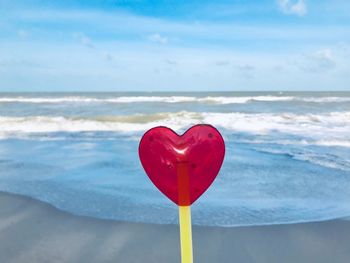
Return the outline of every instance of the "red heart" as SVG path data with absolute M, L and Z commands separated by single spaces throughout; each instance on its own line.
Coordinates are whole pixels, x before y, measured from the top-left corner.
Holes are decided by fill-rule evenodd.
M 225 146 L 223 138 L 216 128 L 210 125 L 195 125 L 189 129 L 181 136 L 170 129 L 162 126 L 153 128 L 146 132 L 141 139 L 139 146 L 139 156 L 143 167 L 150 179 L 156 187 L 172 201 L 181 206 L 186 206 L 190 205 L 194 202 L 205 192 L 215 179 L 219 171 L 223 161 L 225 153 Z

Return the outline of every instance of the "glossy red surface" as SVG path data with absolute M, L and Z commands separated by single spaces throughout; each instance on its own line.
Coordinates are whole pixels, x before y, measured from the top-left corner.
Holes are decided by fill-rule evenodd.
M 170 129 L 166 127 L 156 127 L 151 129 L 144 134 L 140 142 L 139 149 L 139 155 L 142 165 L 150 179 L 159 190 L 175 203 L 182 206 L 190 205 L 194 202 L 205 192 L 215 179 L 222 165 L 225 153 L 225 146 L 223 138 L 216 128 L 210 125 L 195 125 L 180 136 Z

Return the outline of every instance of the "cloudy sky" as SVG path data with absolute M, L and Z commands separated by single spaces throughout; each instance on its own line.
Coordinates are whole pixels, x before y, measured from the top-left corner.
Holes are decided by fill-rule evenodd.
M 212 91 L 227 90 L 238 91 L 261 90 L 350 90 L 350 0 L 268 0 L 242 1 L 170 0 L 164 1 L 118 0 L 93 1 L 89 0 L 52 1 L 41 0 L 0 0 L 0 91 Z

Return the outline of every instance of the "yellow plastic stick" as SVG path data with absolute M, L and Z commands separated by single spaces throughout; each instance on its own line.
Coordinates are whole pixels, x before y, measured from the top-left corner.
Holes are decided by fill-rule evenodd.
M 193 263 L 193 259 L 192 238 L 192 230 L 191 217 L 191 213 L 190 206 L 179 206 L 179 213 L 180 233 L 181 255 L 181 262 L 184 263 Z

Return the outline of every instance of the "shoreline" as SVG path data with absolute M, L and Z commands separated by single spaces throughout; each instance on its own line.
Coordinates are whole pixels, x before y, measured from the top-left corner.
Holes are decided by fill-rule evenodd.
M 17 193 L 13 193 L 0 190 L 0 206 L 1 204 L 1 196 L 4 195 L 12 196 L 17 198 L 28 199 L 29 202 L 38 203 L 43 205 L 48 207 L 46 208 L 55 210 L 60 213 L 66 214 L 68 216 L 85 218 L 86 219 L 101 221 L 131 224 L 139 224 L 157 226 L 173 226 L 178 227 L 178 223 L 161 223 L 143 222 L 133 221 L 121 220 L 110 218 L 102 218 L 81 214 L 72 213 L 72 212 L 64 210 L 48 202 L 37 199 L 33 197 L 22 194 Z M 220 229 L 222 228 L 226 229 L 235 228 L 263 227 L 283 226 L 288 225 L 310 224 L 334 221 L 350 221 L 350 215 L 344 217 L 334 218 L 330 218 L 320 219 L 312 221 L 303 221 L 287 222 L 271 223 L 252 225 L 248 224 L 244 225 L 238 224 L 240 225 L 204 225 L 192 224 L 192 227 L 197 228 L 216 228 Z
M 31 262 L 167 262 L 180 262 L 179 230 L 177 225 L 163 225 L 121 222 L 73 215 L 59 210 L 48 204 L 24 196 L 0 192 L 0 262 L 12 263 Z M 331 221 L 277 225 L 230 227 L 215 227 L 193 226 L 194 262 L 277 262 L 350 262 L 350 221 L 342 220 L 329 220 Z

